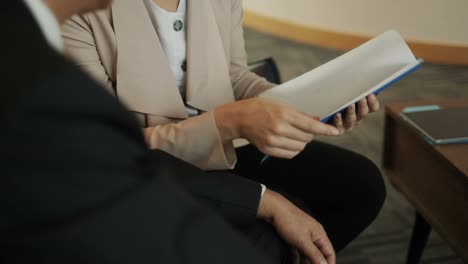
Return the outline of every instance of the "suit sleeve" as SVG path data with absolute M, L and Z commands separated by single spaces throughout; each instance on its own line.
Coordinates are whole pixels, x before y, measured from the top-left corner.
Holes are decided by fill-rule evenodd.
M 247 64 L 247 55 L 245 49 L 244 37 L 242 23 L 243 17 L 242 0 L 231 0 L 232 7 L 231 12 L 231 43 L 230 74 L 236 100 L 240 100 L 254 97 L 263 92 L 275 86 L 275 84 L 269 82 L 264 78 L 258 76 L 250 71 Z
M 10 237 L 3 236 L 2 239 L 8 239 L 8 243 L 4 245 L 5 252 L 0 257 L 4 264 L 27 263 L 33 258 L 40 263 L 62 263 L 77 264 L 81 263 L 144 264 L 162 263 L 175 264 L 185 263 L 190 264 L 219 263 L 233 264 L 244 263 L 272 263 L 248 242 L 211 211 L 199 205 L 177 189 L 167 178 L 173 175 L 159 174 L 157 177 L 143 181 L 131 191 L 124 193 L 119 199 L 115 199 L 100 210 L 92 210 L 65 223 L 49 226 L 46 232 L 38 232 L 32 237 L 17 232 Z
M 232 143 L 223 144 L 220 138 L 219 132 L 216 125 L 213 113 L 209 112 L 201 116 L 190 118 L 179 123 L 152 126 L 144 129 L 145 140 L 151 149 L 159 149 L 167 152 L 204 170 L 225 170 L 234 168 L 237 160 L 234 147 Z M 88 73 L 111 93 L 115 96 L 115 88 L 107 72 L 112 70 L 113 66 L 109 65 L 105 66 L 102 62 L 95 41 L 93 29 L 89 20 L 94 15 L 82 15 L 80 16 L 74 16 L 65 23 L 62 29 L 67 55 L 71 57 L 82 69 Z M 108 55 L 111 57 L 116 55 Z
M 185 190 L 204 204 L 206 204 L 216 211 L 232 224 L 238 226 L 249 225 L 255 222 L 257 218 L 258 207 L 260 202 L 261 192 L 261 185 L 246 178 L 231 174 L 225 171 L 204 172 L 189 164 L 175 158 L 167 153 L 160 151 L 153 151 L 154 164 L 157 164 L 158 170 L 170 171 L 172 176 L 171 178 Z
M 264 259 L 213 213 L 192 200 L 166 179 L 179 172 L 172 170 L 174 164 L 160 156 L 155 156 L 146 149 L 141 133 L 136 127 L 136 123 L 123 108 L 117 105 L 114 99 L 83 76 L 79 77 L 70 67 L 63 65 L 45 80 L 34 80 L 34 88 L 26 90 L 2 118 L 0 134 L 0 158 L 2 166 L 2 176 L 0 182 L 0 196 L 2 215 L 0 244 L 8 249 L 0 257 L 2 263 L 23 263 L 23 260 L 34 258 L 40 263 L 265 263 Z M 226 203 L 230 197 L 224 196 L 217 200 Z M 196 194 L 209 193 L 207 189 Z M 233 199 L 234 204 L 243 204 Z

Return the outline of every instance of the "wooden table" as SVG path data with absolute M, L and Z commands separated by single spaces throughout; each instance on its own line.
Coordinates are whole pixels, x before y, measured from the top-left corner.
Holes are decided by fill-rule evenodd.
M 397 103 L 386 106 L 384 150 L 383 164 L 391 183 L 410 201 L 417 211 L 416 221 L 409 249 L 407 263 L 418 263 L 428 238 L 431 228 L 440 234 L 463 260 L 468 264 L 468 144 L 444 145 L 431 145 L 423 138 L 421 134 L 399 117 L 402 109 L 409 106 L 428 105 L 436 104 L 445 107 L 468 106 L 468 99 L 459 99 L 455 100 Z

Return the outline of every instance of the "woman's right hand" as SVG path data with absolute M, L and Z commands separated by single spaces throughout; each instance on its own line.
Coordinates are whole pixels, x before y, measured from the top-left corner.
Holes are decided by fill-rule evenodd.
M 316 135 L 340 135 L 339 130 L 333 126 L 325 124 L 319 121 L 319 118 L 315 118 L 301 112 L 285 104 L 258 98 L 253 98 L 225 105 L 215 110 L 215 117 L 219 132 L 224 143 L 239 138 L 244 138 L 254 145 L 263 153 L 274 157 L 290 159 L 296 156 L 304 149 L 307 144 L 313 140 Z

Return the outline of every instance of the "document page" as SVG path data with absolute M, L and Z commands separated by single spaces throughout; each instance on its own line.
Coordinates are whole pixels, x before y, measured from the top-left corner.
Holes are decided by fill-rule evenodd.
M 310 71 L 294 79 L 273 88 L 259 95 L 259 97 L 280 101 L 288 104 L 306 113 L 323 119 L 329 117 L 370 94 L 384 88 L 421 65 L 422 60 L 417 60 L 399 33 L 392 30 L 386 32 L 337 58 Z

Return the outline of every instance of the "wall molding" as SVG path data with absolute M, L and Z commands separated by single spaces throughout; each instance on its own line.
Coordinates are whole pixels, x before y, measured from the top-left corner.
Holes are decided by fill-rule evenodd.
M 310 27 L 296 24 L 278 19 L 260 15 L 254 12 L 245 10 L 244 13 L 244 26 L 279 37 L 305 44 L 313 45 L 345 51 L 349 50 L 356 47 L 372 38 L 373 37 L 349 33 L 340 32 Z M 468 46 L 450 44 L 434 43 L 407 39 L 406 41 L 416 56 L 424 59 L 428 62 L 436 63 L 460 65 L 468 65 Z

